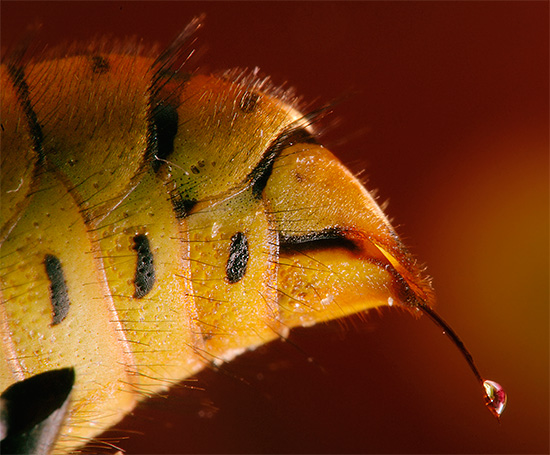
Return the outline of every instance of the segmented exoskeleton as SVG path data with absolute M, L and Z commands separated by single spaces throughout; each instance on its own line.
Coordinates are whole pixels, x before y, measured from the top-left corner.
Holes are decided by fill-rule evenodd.
M 70 367 L 76 377 L 56 449 L 69 452 L 120 420 L 140 399 L 164 389 L 209 365 L 228 361 L 245 350 L 287 334 L 289 329 L 393 304 L 422 310 L 443 325 L 431 308 L 432 289 L 370 194 L 328 150 L 318 143 L 310 125 L 316 114 L 304 115 L 295 107 L 292 95 L 270 87 L 268 80 L 237 71 L 215 76 L 172 70 L 173 62 L 200 21 L 193 21 L 171 48 L 156 56 L 122 46 L 109 46 L 38 61 L 8 60 L 1 65 L 2 97 L 2 164 L 0 236 L 1 334 L 0 389 L 46 372 Z

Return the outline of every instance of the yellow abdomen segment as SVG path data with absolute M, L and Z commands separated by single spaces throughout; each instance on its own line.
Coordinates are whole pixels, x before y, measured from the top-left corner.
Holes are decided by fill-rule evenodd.
M 241 352 L 285 334 L 293 326 L 308 325 L 395 302 L 410 305 L 431 300 L 430 288 L 377 205 L 356 179 L 312 137 L 308 121 L 283 97 L 257 78 L 174 74 L 153 58 L 115 53 L 93 53 L 28 64 L 2 66 L 2 163 L 0 261 L 1 307 L 0 384 L 1 388 L 50 369 L 74 366 L 77 377 L 71 405 L 57 448 L 61 451 L 71 451 L 121 419 L 139 399 L 163 390 L 210 364 L 229 360 Z

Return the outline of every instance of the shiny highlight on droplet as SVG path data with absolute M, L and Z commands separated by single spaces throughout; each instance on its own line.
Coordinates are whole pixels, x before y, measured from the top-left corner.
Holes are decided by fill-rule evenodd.
M 506 406 L 507 400 L 507 395 L 504 389 L 501 385 L 496 382 L 489 380 L 484 380 L 483 385 L 485 389 L 486 397 L 486 404 L 490 411 L 496 418 L 500 420 L 500 416 L 504 410 Z

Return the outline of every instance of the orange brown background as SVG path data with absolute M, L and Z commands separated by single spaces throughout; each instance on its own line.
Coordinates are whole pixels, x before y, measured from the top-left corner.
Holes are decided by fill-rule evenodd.
M 499 426 L 484 407 L 479 387 L 457 350 L 426 317 L 419 320 L 394 308 L 377 314 L 295 331 L 290 339 L 299 347 L 277 342 L 240 358 L 219 372 L 207 371 L 188 385 L 205 390 L 178 389 L 168 397 L 150 401 L 121 425 L 122 432 L 107 435 L 116 439 L 131 436 L 117 445 L 131 453 L 241 452 L 356 453 L 549 453 L 548 138 L 548 2 L 261 2 L 1 2 L 2 46 L 22 38 L 25 25 L 40 20 L 43 25 L 39 41 L 55 44 L 109 33 L 119 37 L 134 35 L 166 45 L 194 15 L 206 12 L 206 23 L 198 42 L 209 47 L 201 62 L 213 69 L 258 66 L 278 84 L 288 81 L 307 101 L 322 103 L 345 97 L 334 109 L 323 142 L 357 173 L 364 169 L 369 189 L 377 189 L 381 200 L 390 199 L 387 211 L 412 251 L 427 265 L 438 295 L 438 311 L 461 334 L 483 374 L 502 383 L 509 394 L 509 406 Z

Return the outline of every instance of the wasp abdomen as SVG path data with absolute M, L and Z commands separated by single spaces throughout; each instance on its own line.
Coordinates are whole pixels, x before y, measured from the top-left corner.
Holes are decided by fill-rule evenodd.
M 378 206 L 357 180 L 312 135 L 308 117 L 299 113 L 289 96 L 270 88 L 266 80 L 235 74 L 218 76 L 173 74 L 160 59 L 124 53 L 95 52 L 10 67 L 2 65 L 2 187 L 0 277 L 2 297 L 1 315 L 3 328 L 0 386 L 4 388 L 17 381 L 56 368 L 75 368 L 76 380 L 68 416 L 57 448 L 69 451 L 118 421 L 142 398 L 166 388 L 211 364 L 229 360 L 239 353 L 287 333 L 289 328 L 331 319 L 406 298 L 430 301 L 430 289 Z

